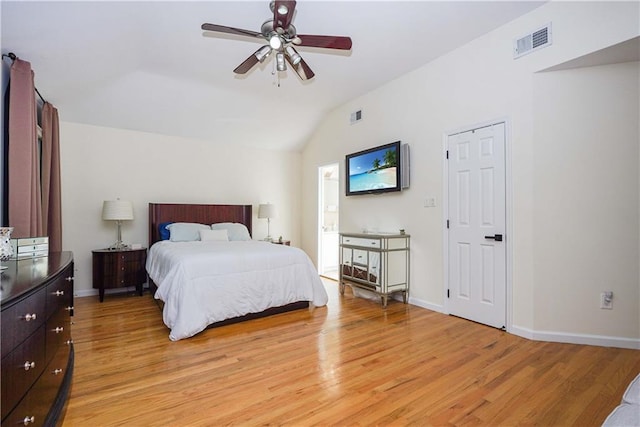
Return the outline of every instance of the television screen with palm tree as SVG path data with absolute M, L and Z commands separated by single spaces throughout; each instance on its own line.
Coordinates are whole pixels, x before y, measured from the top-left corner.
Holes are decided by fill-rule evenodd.
M 346 156 L 346 195 L 372 194 L 397 191 L 401 191 L 401 180 L 400 141 L 394 142 L 351 154 Z

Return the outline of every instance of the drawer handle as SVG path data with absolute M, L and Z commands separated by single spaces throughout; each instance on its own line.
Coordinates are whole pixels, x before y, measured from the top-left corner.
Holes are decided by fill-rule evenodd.
M 56 296 L 62 296 L 64 295 L 64 291 L 60 290 L 57 290 L 55 293 Z
M 65 307 L 66 312 L 67 311 L 71 311 L 74 310 L 74 306 L 69 306 Z
M 57 368 L 59 369 L 55 369 L 54 371 L 51 372 L 55 375 L 57 375 L 63 372 L 63 369 Z
M 32 362 L 26 361 L 23 366 L 25 371 L 36 368 L 35 367 L 35 362 Z
M 35 423 L 35 417 L 33 416 L 26 416 L 23 420 L 23 424 L 26 426 L 30 424 Z
M 36 313 L 31 314 L 27 313 L 24 317 L 25 321 L 30 322 L 28 321 L 35 320 L 36 320 Z
M 74 277 L 72 276 L 68 276 L 70 277 L 66 277 L 65 280 L 69 282 L 73 281 L 74 279 Z
M 51 331 L 53 331 L 57 334 L 64 331 L 64 328 L 62 327 L 56 327 L 56 328 Z
M 68 340 L 64 343 L 67 345 L 70 345 L 74 343 L 73 340 Z

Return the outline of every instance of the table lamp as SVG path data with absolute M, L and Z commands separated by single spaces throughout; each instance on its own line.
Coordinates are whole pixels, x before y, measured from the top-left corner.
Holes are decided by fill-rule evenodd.
M 265 239 L 267 241 L 272 241 L 270 234 L 270 219 L 277 216 L 275 205 L 267 203 L 269 204 L 260 204 L 259 207 L 258 218 L 262 219 L 266 218 L 268 222 L 268 233 Z
M 121 222 L 125 220 L 134 220 L 133 211 L 133 207 L 131 201 L 116 200 L 103 201 L 102 218 L 103 220 L 116 221 L 117 225 L 117 240 L 115 244 L 109 247 L 109 249 L 118 250 L 127 248 L 127 245 L 123 244 L 121 234 Z

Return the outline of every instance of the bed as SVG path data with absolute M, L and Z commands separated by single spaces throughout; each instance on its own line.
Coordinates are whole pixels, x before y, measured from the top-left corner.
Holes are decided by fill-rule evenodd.
M 170 330 L 169 338 L 174 341 L 190 337 L 207 328 L 293 310 L 326 305 L 328 297 L 317 271 L 308 256 L 299 248 L 242 238 L 236 238 L 233 229 L 228 229 L 229 241 L 218 236 L 219 231 L 201 231 L 200 240 L 188 238 L 183 241 L 162 240 L 161 232 L 168 223 L 174 223 L 170 228 L 176 238 L 184 223 L 204 225 L 203 229 L 212 224 L 218 224 L 218 229 L 242 224 L 251 234 L 252 214 L 252 205 L 164 204 L 149 203 L 149 252 L 146 265 L 152 293 L 162 308 L 164 322 Z

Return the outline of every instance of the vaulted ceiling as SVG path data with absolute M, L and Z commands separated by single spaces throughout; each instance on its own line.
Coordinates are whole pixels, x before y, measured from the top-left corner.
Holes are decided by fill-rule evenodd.
M 484 2 L 480 1 L 298 1 L 293 22 L 300 34 L 351 36 L 353 43 L 352 51 L 345 52 L 299 47 L 298 51 L 317 75 L 304 83 L 290 70 L 274 75 L 274 59 L 270 58 L 241 77 L 231 71 L 263 44 L 261 40 L 202 32 L 200 26 L 205 22 L 258 31 L 262 23 L 272 16 L 267 0 L 192 2 L 174 1 L 112 2 L 4 1 L 0 4 L 2 53 L 14 52 L 18 57 L 31 62 L 36 78 L 36 85 L 45 98 L 59 108 L 61 120 L 65 121 L 276 149 L 300 149 L 325 114 L 332 109 L 412 70 L 540 6 L 543 2 L 507 1 Z

